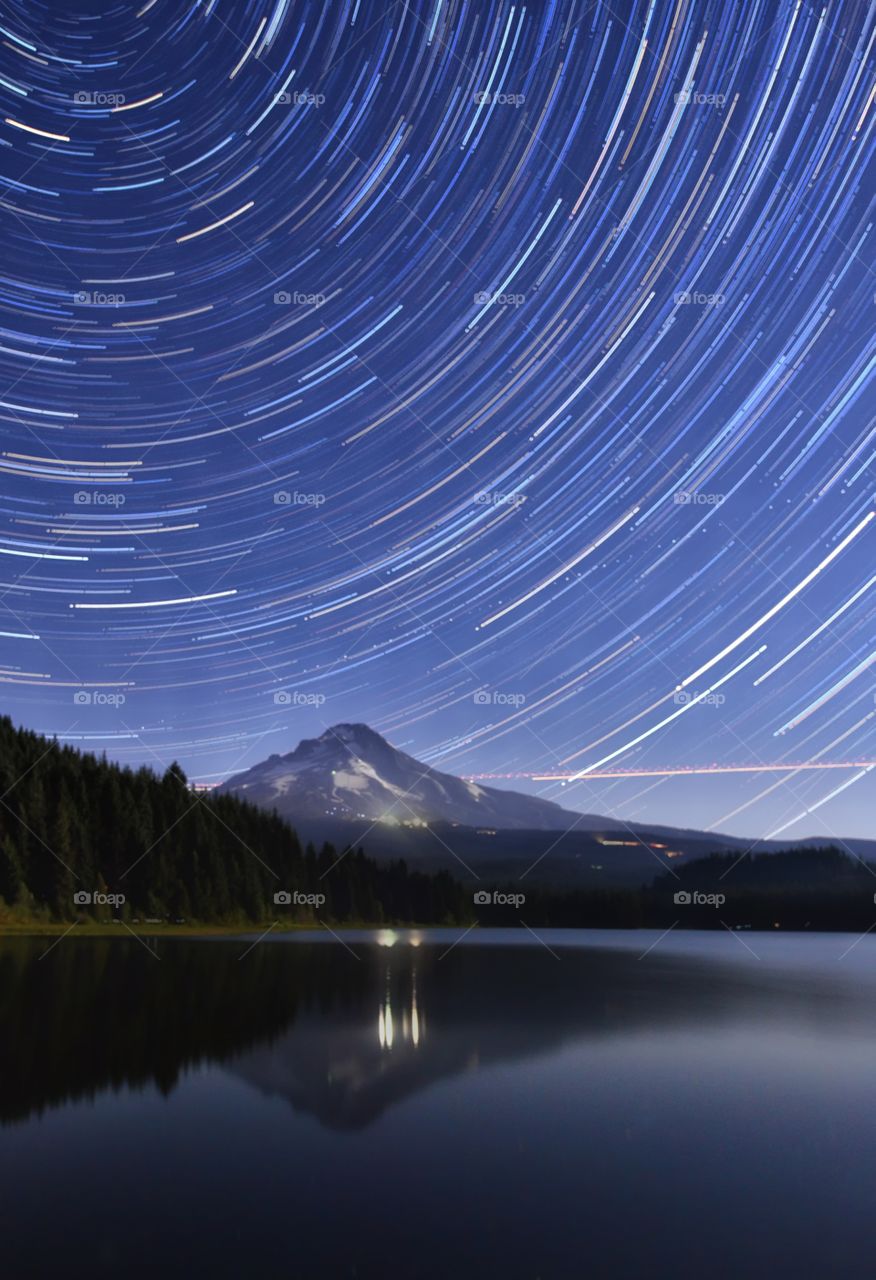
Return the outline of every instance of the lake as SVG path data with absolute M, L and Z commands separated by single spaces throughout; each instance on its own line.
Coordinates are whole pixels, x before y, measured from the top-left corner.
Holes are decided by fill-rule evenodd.
M 854 1276 L 869 1271 L 876 1246 L 876 940 L 873 936 L 562 931 L 436 930 L 205 939 L 0 939 L 0 1235 L 5 1274 L 11 1277 L 134 1275 L 443 1278 L 698 1277 Z

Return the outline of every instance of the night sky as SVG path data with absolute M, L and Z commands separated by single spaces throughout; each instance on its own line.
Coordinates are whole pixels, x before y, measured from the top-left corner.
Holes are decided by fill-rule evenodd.
M 0 283 L 2 706 L 17 722 L 113 758 L 163 768 L 176 757 L 193 779 L 211 784 L 340 721 L 365 721 L 419 758 L 455 773 L 499 779 L 592 812 L 755 835 L 875 835 L 873 478 L 873 159 L 876 8 L 862 2 L 658 0 L 606 4 L 351 0 L 147 0 L 141 5 L 6 0 L 0 58 L 3 273 Z

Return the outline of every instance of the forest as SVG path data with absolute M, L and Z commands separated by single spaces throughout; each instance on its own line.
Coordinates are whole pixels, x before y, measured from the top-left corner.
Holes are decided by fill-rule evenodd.
M 682 864 L 676 863 L 640 888 L 563 889 L 550 885 L 527 885 L 523 905 L 487 905 L 475 908 L 481 924 L 510 925 L 523 920 L 527 926 L 589 928 L 698 929 L 811 930 L 867 932 L 876 925 L 876 868 L 834 846 L 796 848 L 772 853 L 717 853 Z M 520 892 L 520 882 L 506 885 L 507 897 Z
M 359 849 L 304 848 L 287 822 L 238 798 L 192 790 L 180 765 L 173 763 L 161 777 L 148 768 L 123 767 L 15 726 L 7 716 L 0 718 L 0 897 L 13 918 L 63 922 L 78 918 L 227 923 L 279 920 L 284 924 L 320 920 L 346 922 L 443 924 L 470 920 L 472 900 L 447 872 L 428 874 L 410 870 L 402 860 L 378 864 Z

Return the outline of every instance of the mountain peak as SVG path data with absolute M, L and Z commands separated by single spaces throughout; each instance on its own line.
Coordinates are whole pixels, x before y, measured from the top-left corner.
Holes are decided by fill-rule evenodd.
M 357 722 L 340 722 L 326 729 L 319 740 L 334 740 L 346 743 L 361 742 L 377 742 L 389 745 L 385 738 L 365 723 Z

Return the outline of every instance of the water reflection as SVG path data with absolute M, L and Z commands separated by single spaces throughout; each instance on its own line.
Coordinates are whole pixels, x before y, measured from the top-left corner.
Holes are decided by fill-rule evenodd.
M 421 1033 L 425 1034 L 425 1019 L 421 1020 L 420 1012 L 417 1003 L 417 976 L 416 965 L 412 963 L 410 978 L 411 990 L 409 1004 L 405 1004 L 401 1012 L 401 1028 L 402 1042 L 409 1043 L 415 1048 L 419 1046 Z M 377 1029 L 378 1041 L 382 1049 L 391 1050 L 395 1039 L 392 999 L 392 971 L 388 965 L 385 972 L 386 988 L 384 998 L 378 1010 Z
M 139 943 L 66 939 L 43 957 L 45 943 L 0 942 L 0 1235 L 9 1276 L 209 1275 L 214 1280 L 253 1274 L 319 1276 L 323 1280 L 484 1280 L 569 1280 L 672 1275 L 677 1280 L 771 1280 L 784 1275 L 864 1275 L 876 1241 L 871 1215 L 876 1143 L 876 988 L 870 939 L 854 947 L 856 982 L 836 962 L 849 940 L 805 938 L 782 958 L 756 960 L 728 937 L 741 964 L 715 963 L 716 935 L 684 941 L 688 954 L 634 951 L 560 948 L 559 960 L 540 945 L 460 944 L 388 933 L 380 940 L 323 943 L 163 942 L 156 961 Z
M 151 941 L 159 960 L 136 940 L 67 939 L 47 951 L 44 939 L 5 939 L 0 944 L 0 1121 L 13 1121 L 72 1100 L 95 1097 L 101 1090 L 152 1085 L 169 1095 L 186 1072 L 206 1063 L 227 1063 L 254 1046 L 271 1044 L 292 1025 L 300 1011 L 319 1010 L 322 1015 L 362 1000 L 367 979 L 340 949 L 325 948 L 311 966 L 293 948 L 257 947 L 241 960 L 241 944 L 167 941 Z
M 359 1130 L 377 1120 L 388 1108 L 442 1080 L 494 1063 L 536 1056 L 572 1041 L 588 1045 L 647 1032 L 762 1025 L 765 1035 L 783 1026 L 853 1023 L 876 1012 L 872 991 L 851 992 L 827 978 L 801 981 L 758 965 L 746 972 L 687 958 L 652 955 L 645 964 L 629 953 L 567 950 L 559 961 L 542 948 L 445 948 L 387 930 L 354 956 L 341 946 L 258 945 L 241 959 L 241 943 L 169 941 L 158 944 L 160 962 L 135 941 L 67 940 L 46 954 L 44 942 L 17 940 L 0 943 L 0 1120 L 7 1122 L 106 1090 L 154 1085 L 167 1096 L 187 1073 L 212 1062 L 264 1096 L 278 1098 L 333 1130 Z

